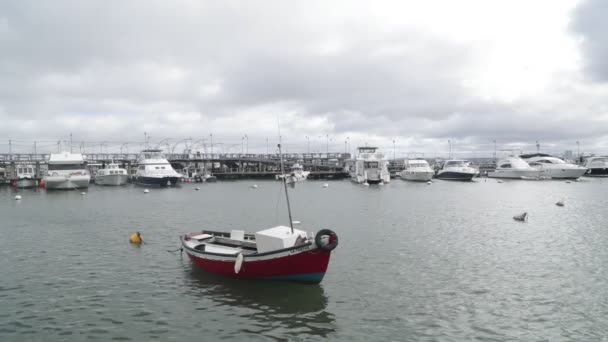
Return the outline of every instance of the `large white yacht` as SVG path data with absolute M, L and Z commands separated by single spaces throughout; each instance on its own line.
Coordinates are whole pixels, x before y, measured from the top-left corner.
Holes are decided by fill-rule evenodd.
M 534 179 L 549 178 L 544 176 L 542 171 L 536 168 L 531 167 L 528 163 L 521 158 L 514 156 L 510 156 L 498 161 L 496 167 L 495 171 L 488 172 L 488 177 L 491 178 L 520 179 Z
M 18 188 L 32 188 L 38 186 L 38 182 L 36 176 L 35 170 L 33 165 L 16 165 L 17 177 L 15 180 L 15 186 Z
M 47 173 L 44 177 L 44 182 L 47 189 L 71 189 L 88 188 L 90 180 L 90 175 L 85 166 L 85 162 L 82 154 L 78 153 L 63 152 L 56 154 L 51 154 L 48 163 L 48 169 Z
M 161 149 L 148 149 L 142 151 L 138 163 L 138 168 L 135 174 L 135 183 L 142 185 L 151 185 L 164 187 L 171 185 L 177 185 L 183 176 L 175 171 L 167 160 L 163 155 Z
M 388 162 L 384 158 L 383 154 L 377 151 L 377 147 L 359 147 L 357 156 L 351 170 L 351 179 L 355 182 L 361 184 L 369 184 L 390 183 L 390 174 L 388 170 Z
M 564 160 L 545 154 L 528 154 L 519 156 L 526 161 L 530 166 L 541 171 L 542 171 L 542 176 L 554 179 L 577 179 L 587 172 L 588 168 L 565 162 Z
M 400 177 L 405 180 L 416 181 L 428 181 L 432 179 L 434 172 L 426 160 L 422 159 L 410 159 L 405 161 L 405 168 L 399 174 Z
M 588 168 L 588 172 L 584 176 L 599 177 L 608 177 L 608 157 L 604 156 L 599 157 L 591 157 L 586 160 L 585 167 Z
M 302 165 L 297 163 L 291 167 L 291 171 L 289 174 L 285 175 L 278 175 L 277 174 L 276 179 L 282 179 L 287 176 L 287 183 L 292 183 L 306 180 L 308 176 L 310 173 L 310 171 L 304 171 L 304 169 Z
M 436 178 L 446 180 L 466 181 L 470 181 L 480 173 L 477 169 L 470 166 L 470 162 L 466 160 L 447 160 L 444 164 L 441 170 L 438 171 Z
M 117 186 L 126 184 L 128 180 L 128 174 L 125 168 L 120 168 L 118 164 L 113 162 L 108 164 L 97 172 L 95 180 L 95 183 L 99 185 L 110 185 Z

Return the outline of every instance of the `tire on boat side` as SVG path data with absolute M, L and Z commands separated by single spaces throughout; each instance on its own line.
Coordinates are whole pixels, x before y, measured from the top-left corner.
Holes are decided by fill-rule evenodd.
M 331 251 L 335 249 L 337 247 L 338 243 L 338 238 L 337 234 L 333 231 L 329 229 L 321 229 L 315 236 L 315 243 L 319 249 L 323 250 L 324 251 Z M 326 244 L 322 244 L 321 240 L 324 235 L 328 235 L 330 240 L 330 243 Z

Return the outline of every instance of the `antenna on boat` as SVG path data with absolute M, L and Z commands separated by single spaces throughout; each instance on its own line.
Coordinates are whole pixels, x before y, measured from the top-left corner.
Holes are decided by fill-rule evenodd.
M 287 178 L 284 172 L 283 160 L 282 155 L 281 144 L 279 143 L 278 145 L 280 161 L 280 166 L 282 178 L 282 180 L 286 197 L 287 205 L 289 220 L 290 225 L 292 234 L 294 233 L 293 223 L 289 199 L 287 185 Z

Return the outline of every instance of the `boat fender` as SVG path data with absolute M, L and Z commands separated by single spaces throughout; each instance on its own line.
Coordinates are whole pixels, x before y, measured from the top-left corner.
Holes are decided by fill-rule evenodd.
M 244 260 L 243 255 L 242 253 L 239 253 L 236 258 L 235 264 L 234 267 L 235 274 L 238 274 L 240 271 Z
M 320 250 L 327 251 L 331 251 L 337 247 L 338 243 L 338 238 L 337 234 L 333 231 L 329 229 L 321 229 L 315 236 L 315 243 Z M 323 242 L 323 236 L 329 236 L 328 243 Z

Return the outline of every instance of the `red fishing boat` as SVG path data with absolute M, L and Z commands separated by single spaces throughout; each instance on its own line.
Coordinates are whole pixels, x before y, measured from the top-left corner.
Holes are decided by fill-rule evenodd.
M 222 275 L 241 278 L 254 278 L 298 281 L 302 282 L 317 283 L 321 282 L 327 270 L 332 250 L 338 246 L 338 237 L 336 233 L 328 229 L 323 229 L 314 234 L 293 228 L 286 181 L 283 179 L 290 222 L 290 227 L 284 226 L 279 226 L 259 231 L 254 234 L 248 234 L 241 230 L 233 230 L 229 232 L 224 232 L 205 230 L 199 232 L 187 234 L 182 237 L 182 248 L 196 265 L 204 270 Z M 281 157 L 281 169 L 283 168 Z

